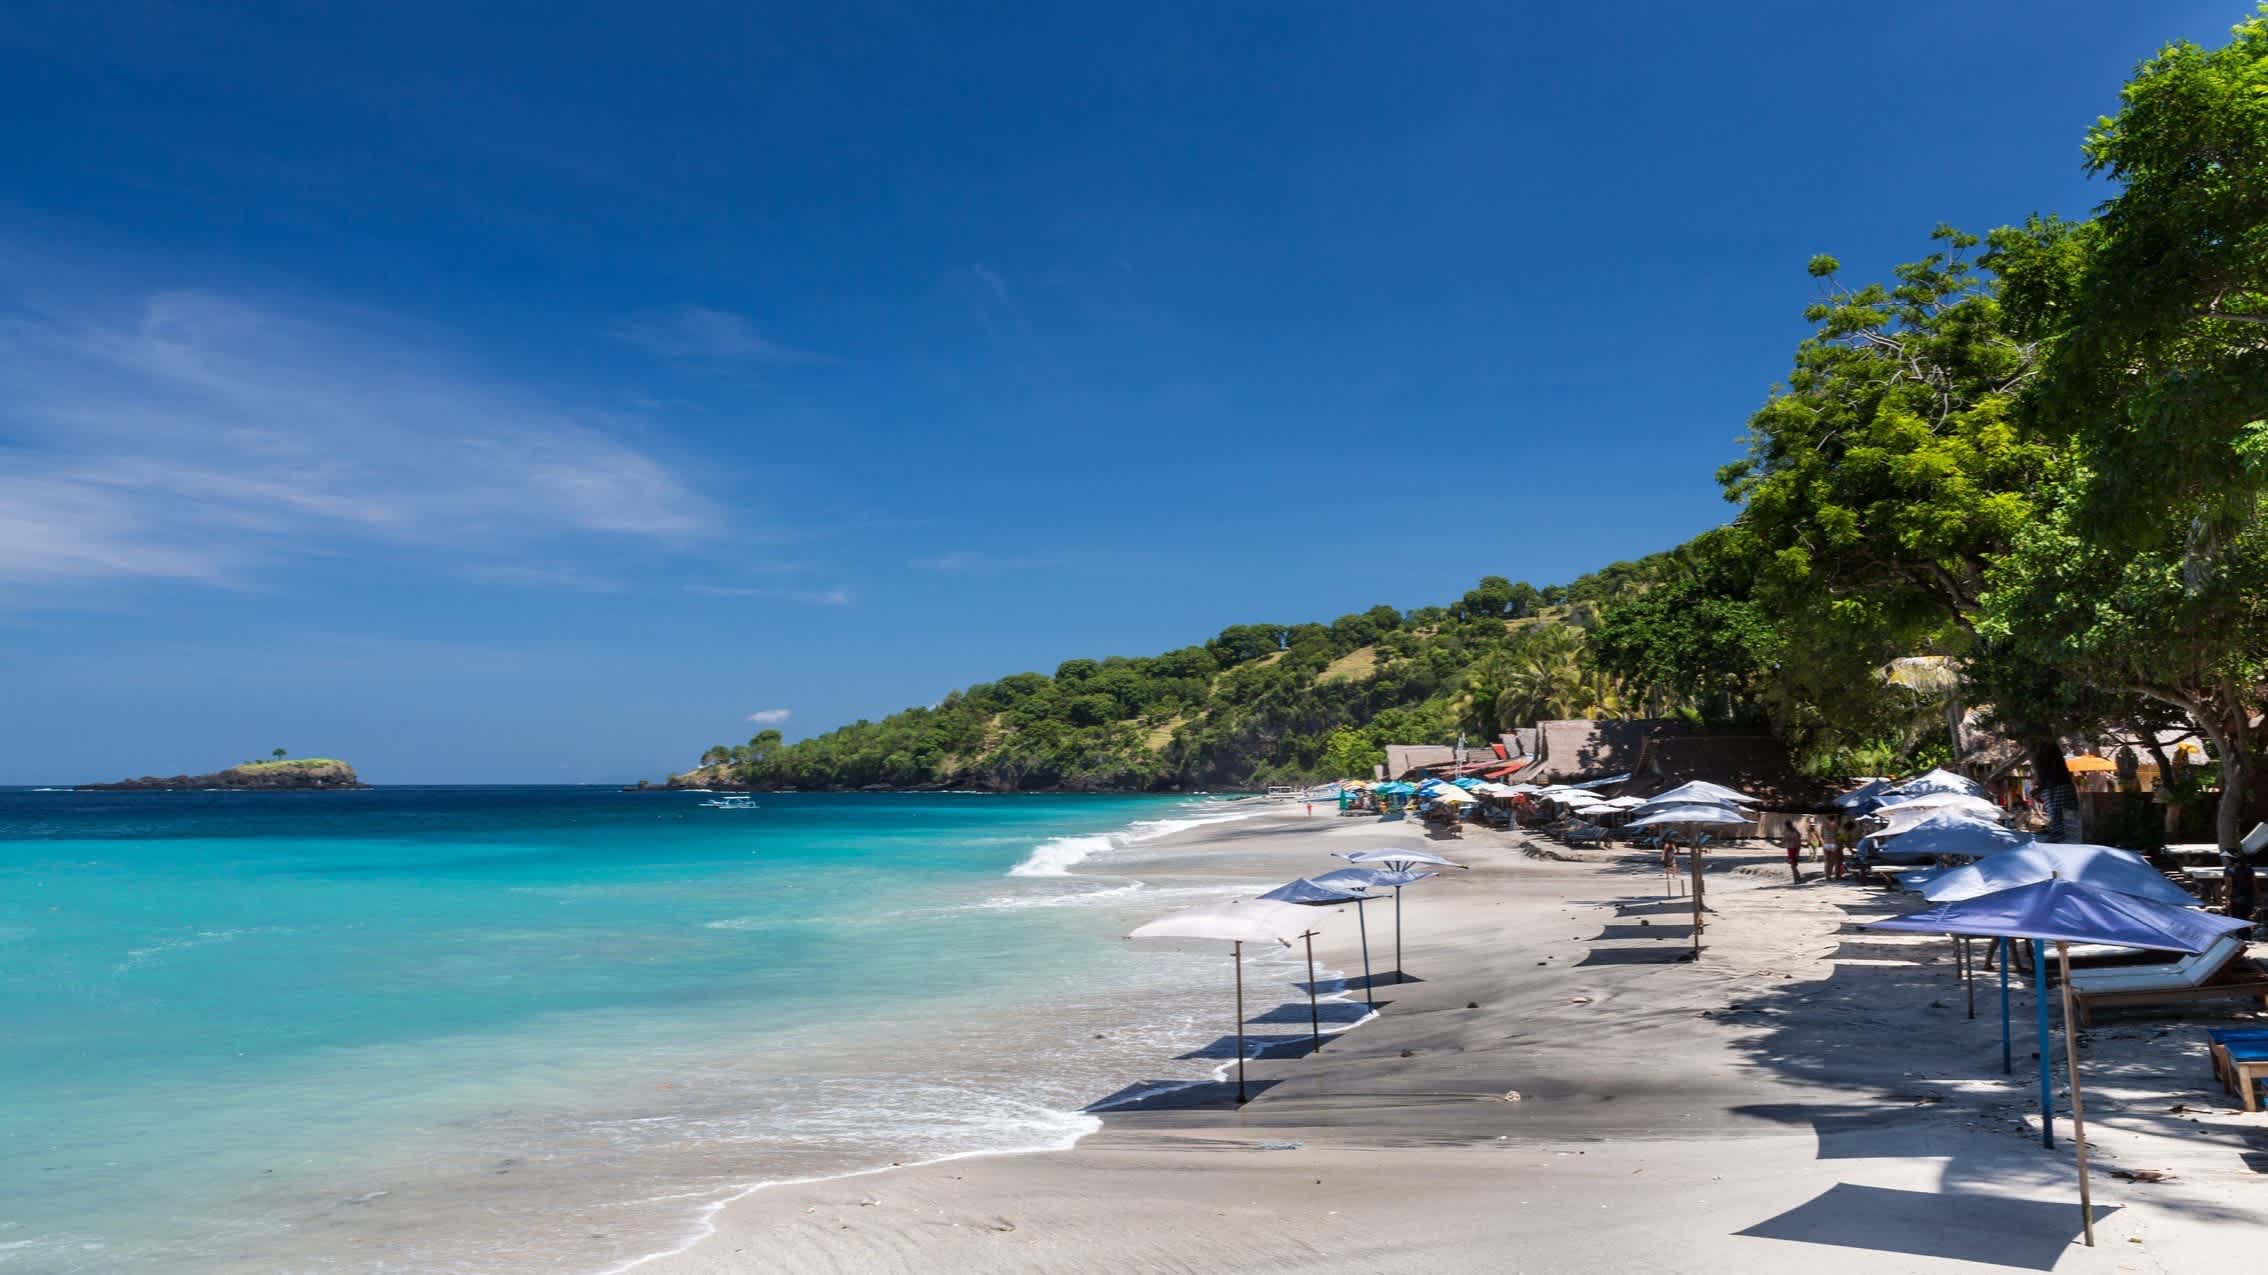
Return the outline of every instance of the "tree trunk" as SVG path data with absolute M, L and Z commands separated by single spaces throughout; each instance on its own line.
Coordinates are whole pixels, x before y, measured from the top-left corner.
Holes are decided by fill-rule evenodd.
M 2240 751 L 2233 751 L 2222 758 L 2222 791 L 2216 811 L 2216 839 L 2221 852 L 2234 853 L 2238 851 L 2242 838 L 2242 823 L 2252 767 L 2249 759 Z

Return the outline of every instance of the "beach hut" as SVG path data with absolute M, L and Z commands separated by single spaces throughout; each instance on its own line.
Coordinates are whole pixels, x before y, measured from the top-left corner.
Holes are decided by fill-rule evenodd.
M 1246 1074 L 1245 1025 L 1241 963 L 1243 944 L 1250 942 L 1277 942 L 1288 948 L 1292 939 L 1306 933 L 1312 914 L 1291 904 L 1277 901 L 1238 899 L 1179 912 L 1137 927 L 1128 937 L 1139 939 L 1164 938 L 1228 941 L 1232 946 L 1235 974 L 1237 1102 L 1247 1102 Z
M 2066 1064 L 2071 1088 L 2073 1134 L 2085 1243 L 2092 1248 L 2094 1235 L 2069 953 L 2069 943 L 2112 945 L 2198 954 L 2225 934 L 2250 927 L 2250 921 L 2179 907 L 2061 879 L 2052 879 L 1938 906 L 1906 917 L 1874 923 L 1872 929 L 2023 940 L 2033 943 L 2038 978 L 2038 1032 L 2044 1139 L 2053 1144 L 2047 1121 L 2052 1095 L 2044 962 L 2038 945 L 2054 942 L 2061 971 Z

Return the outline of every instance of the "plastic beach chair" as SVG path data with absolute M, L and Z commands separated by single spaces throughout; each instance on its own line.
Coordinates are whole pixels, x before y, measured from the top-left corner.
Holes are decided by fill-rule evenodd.
M 2214 1050 L 2218 1060 L 2223 1063 L 2222 1080 L 2239 1098 L 2246 1112 L 2260 1111 L 2257 1092 L 2260 1081 L 2268 1078 L 2268 1039 L 2255 1042 L 2237 1041 L 2215 1044 Z

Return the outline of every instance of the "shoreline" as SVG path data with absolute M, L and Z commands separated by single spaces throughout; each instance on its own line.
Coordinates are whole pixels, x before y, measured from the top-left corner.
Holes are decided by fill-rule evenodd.
M 1209 829 L 1277 814 L 1280 818 L 1294 818 L 1258 794 L 1219 794 L 1236 812 L 1160 820 L 1137 820 L 1108 832 L 1051 837 L 1003 875 L 1014 877 L 1085 878 L 1101 881 L 1123 880 L 1143 889 L 1155 884 L 1141 874 L 1156 863 L 1182 860 L 1182 855 L 1144 856 L 1141 851 L 1168 852 L 1180 850 L 1183 842 L 1202 847 Z M 1005 1159 L 1065 1152 L 1108 1128 L 1112 1111 L 1131 1112 L 1182 1091 L 1220 1085 L 1236 1063 L 1232 1056 L 1214 1067 L 1209 1078 L 1168 1080 L 1136 1096 L 1103 1095 L 1089 1108 L 1062 1114 L 1087 1117 L 1092 1124 L 1063 1141 L 1020 1148 L 992 1148 L 955 1152 L 926 1159 L 849 1169 L 836 1173 L 754 1182 L 702 1207 L 696 1220 L 696 1232 L 674 1246 L 633 1257 L 595 1271 L 591 1275 L 622 1275 L 691 1255 L 720 1234 L 718 1218 L 767 1192 L 843 1182 L 978 1160 Z M 1320 957 L 1316 965 L 1318 982 L 1339 981 L 1339 990 L 1318 996 L 1321 1003 L 1347 1003 L 1353 998 L 1352 983 Z M 1065 843 L 1111 843 L 1105 848 L 1126 854 L 1095 865 L 1093 851 L 1060 861 L 1048 851 Z M 1376 1020 L 1373 1010 L 1348 1021 L 1324 1027 L 1325 1040 Z M 1127 835 L 1148 824 L 1170 825 L 1162 833 Z M 1125 871 L 1080 872 L 1080 864 Z M 1176 795 L 1126 792 L 1118 795 Z
M 1674 959 L 1691 942 L 1663 876 L 1644 853 L 1570 851 L 1476 828 L 1459 841 L 1431 842 L 1415 826 L 1286 814 L 1178 831 L 1095 867 L 1151 885 L 1245 877 L 1258 889 L 1332 867 L 1328 848 L 1423 843 L 1473 867 L 1408 892 L 1410 983 L 1378 982 L 1379 1014 L 1305 1049 L 1252 1058 L 1253 1101 L 1238 1109 L 1202 1081 L 1110 1111 L 1066 1149 L 987 1153 L 863 1173 L 856 1192 L 831 1181 L 763 1184 L 710 1212 L 707 1233 L 635 1267 L 675 1275 L 774 1270 L 1354 1269 L 1429 1272 L 1470 1269 L 1807 1271 L 1830 1259 L 1860 1270 L 2129 1269 L 2136 1258 L 2179 1270 L 2227 1266 L 2268 1236 L 2268 1216 L 2240 1154 L 2258 1131 L 2223 1109 L 2189 1026 L 2145 1019 L 2095 1028 L 2083 1042 L 2097 1076 L 2088 1097 L 2102 1247 L 2082 1250 L 2061 1098 L 2056 1151 L 2040 1149 L 2028 1070 L 2001 1077 L 1996 1016 L 1960 1014 L 1950 955 L 1908 938 L 1855 932 L 1855 919 L 1902 910 L 1879 892 L 1842 883 L 1789 884 L 1776 851 L 1730 852 L 1709 865 L 1710 924 L 1701 961 Z M 1349 967 L 1354 927 L 1339 923 L 1317 947 L 1318 966 Z M 2178 1186 L 2116 1177 L 2136 1168 L 2171 1174 Z M 1614 1226 L 1637 1210 L 1648 1226 Z

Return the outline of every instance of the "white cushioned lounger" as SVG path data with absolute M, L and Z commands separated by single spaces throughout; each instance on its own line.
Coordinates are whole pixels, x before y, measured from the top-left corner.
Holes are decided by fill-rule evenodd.
M 2071 985 L 2076 992 L 2091 993 L 2174 990 L 2199 986 L 2245 949 L 2246 943 L 2242 930 L 2222 935 L 2203 951 L 2169 963 L 2071 971 Z

